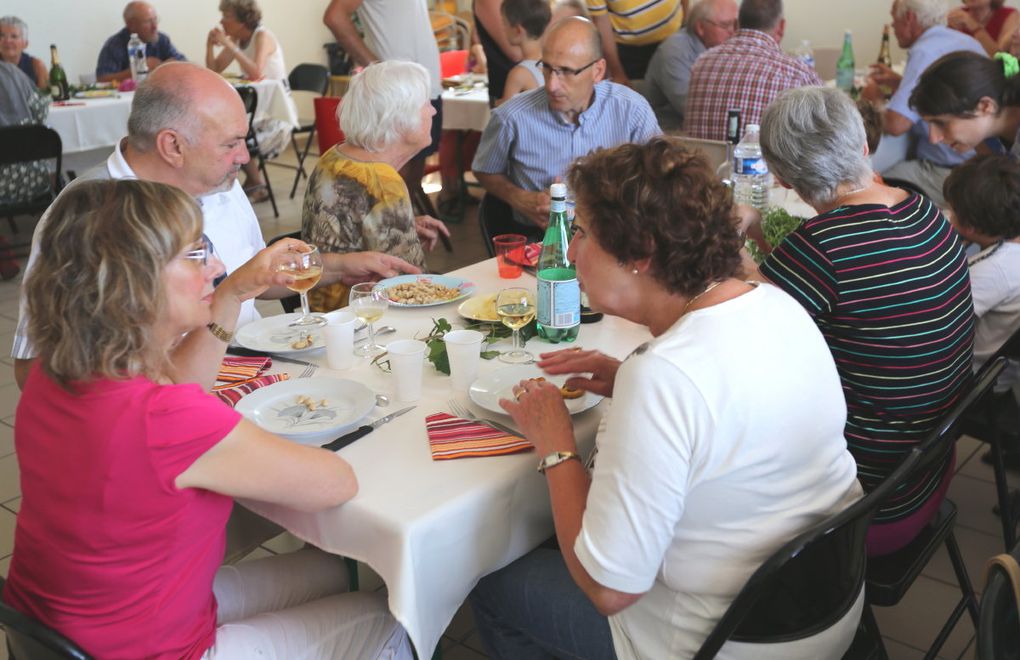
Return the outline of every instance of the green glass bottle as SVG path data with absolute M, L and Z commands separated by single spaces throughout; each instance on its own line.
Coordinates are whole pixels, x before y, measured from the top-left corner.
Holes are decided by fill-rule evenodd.
M 842 90 L 847 93 L 851 93 L 854 87 L 855 69 L 855 63 L 851 32 L 848 28 L 845 33 L 844 42 L 842 52 L 837 62 L 836 81 L 837 88 Z
M 49 76 L 50 91 L 53 101 L 65 101 L 69 99 L 69 89 L 66 74 L 60 63 L 56 45 L 51 43 L 51 68 Z
M 569 223 L 567 212 L 565 183 L 554 183 L 551 187 L 550 220 L 544 238 L 537 268 L 537 331 L 541 338 L 552 343 L 571 342 L 577 338 L 580 322 L 580 291 L 574 266 L 568 260 L 567 253 L 569 242 Z

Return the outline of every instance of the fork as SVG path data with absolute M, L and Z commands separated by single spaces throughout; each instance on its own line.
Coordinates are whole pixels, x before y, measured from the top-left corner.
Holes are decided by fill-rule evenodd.
M 317 365 L 309 362 L 298 376 L 298 378 L 310 377 L 314 374 L 317 369 Z
M 466 419 L 468 419 L 486 424 L 498 430 L 515 436 L 522 437 L 521 432 L 513 429 L 507 425 L 488 419 L 477 416 L 468 408 L 459 404 L 454 398 L 447 402 L 450 409 L 456 416 Z

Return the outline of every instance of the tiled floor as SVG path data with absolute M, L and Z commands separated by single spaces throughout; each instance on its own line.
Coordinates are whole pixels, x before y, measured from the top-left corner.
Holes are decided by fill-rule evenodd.
M 986 558 L 1003 551 L 998 520 L 991 512 L 995 500 L 994 483 L 991 468 L 980 462 L 983 445 L 966 437 L 958 445 L 957 472 L 949 494 L 959 507 L 956 533 L 971 576 L 979 589 Z M 892 660 L 912 660 L 921 656 L 949 612 L 957 592 L 948 558 L 943 550 L 925 570 L 903 603 L 889 610 L 877 609 L 876 614 Z M 19 393 L 14 383 L 10 360 L 4 347 L 0 353 L 0 575 L 6 576 L 13 547 L 14 527 L 20 501 L 18 471 L 13 442 L 14 415 Z M 450 225 L 455 251 L 449 255 L 439 248 L 429 256 L 430 269 L 441 273 L 487 257 L 481 241 L 476 219 L 477 206 L 471 205 L 464 222 Z M 294 201 L 286 199 L 293 176 L 293 170 L 270 167 L 270 176 L 279 197 L 280 219 L 274 219 L 268 203 L 258 204 L 257 209 L 264 234 L 267 238 L 299 228 L 303 184 Z M 463 606 L 449 626 L 441 642 L 444 660 L 478 660 L 485 657 L 469 609 Z M 20 279 L 10 282 L 0 282 L 0 347 L 10 346 L 17 318 Z M 966 616 L 951 634 L 940 658 L 969 658 L 973 656 L 974 628 Z M 294 537 L 285 534 L 267 543 L 250 557 L 289 551 L 301 546 Z M 361 580 L 363 589 L 382 589 L 385 585 L 364 565 Z M 259 305 L 267 313 L 278 313 L 278 302 L 264 302 Z M 7 659 L 0 631 L 0 660 Z M 1014 486 L 1020 486 L 1020 476 L 1014 475 Z M 290 152 L 282 160 L 293 162 Z

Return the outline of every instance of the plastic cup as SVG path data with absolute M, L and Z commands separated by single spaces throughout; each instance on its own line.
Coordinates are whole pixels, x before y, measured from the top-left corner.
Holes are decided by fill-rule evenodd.
M 353 366 L 354 358 L 353 347 L 355 326 L 358 318 L 352 311 L 344 310 L 327 315 L 328 323 L 322 330 L 325 340 L 327 352 L 327 362 L 330 369 L 339 370 L 349 369 Z
M 424 342 L 416 340 L 396 340 L 388 344 L 386 349 L 395 384 L 394 389 L 394 396 L 399 401 L 412 402 L 421 399 L 424 357 L 427 346 Z
M 525 260 L 524 250 L 527 240 L 524 235 L 516 234 L 504 234 L 493 237 L 493 243 L 497 259 L 499 277 L 505 279 L 517 279 L 522 273 L 521 265 Z
M 461 391 L 466 390 L 476 380 L 480 361 L 481 344 L 484 337 L 483 333 L 472 330 L 454 330 L 445 333 L 444 337 L 450 366 L 452 387 L 456 390 Z

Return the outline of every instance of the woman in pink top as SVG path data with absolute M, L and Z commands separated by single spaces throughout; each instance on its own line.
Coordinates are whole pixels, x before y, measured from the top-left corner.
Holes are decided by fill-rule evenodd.
M 173 384 L 170 351 L 183 334 L 209 322 L 214 278 L 224 270 L 202 234 L 202 215 L 195 201 L 177 188 L 146 181 L 87 182 L 68 189 L 51 208 L 40 239 L 37 261 L 24 286 L 31 321 L 29 331 L 40 352 L 20 399 L 15 436 L 23 496 L 4 601 L 78 642 L 88 653 L 101 658 L 411 657 L 405 633 L 374 594 L 349 594 L 341 560 L 312 549 L 220 569 L 225 545 L 225 525 L 235 497 L 253 498 L 311 511 L 337 506 L 354 496 L 358 484 L 349 464 L 332 452 L 288 442 L 258 428 L 194 384 Z

